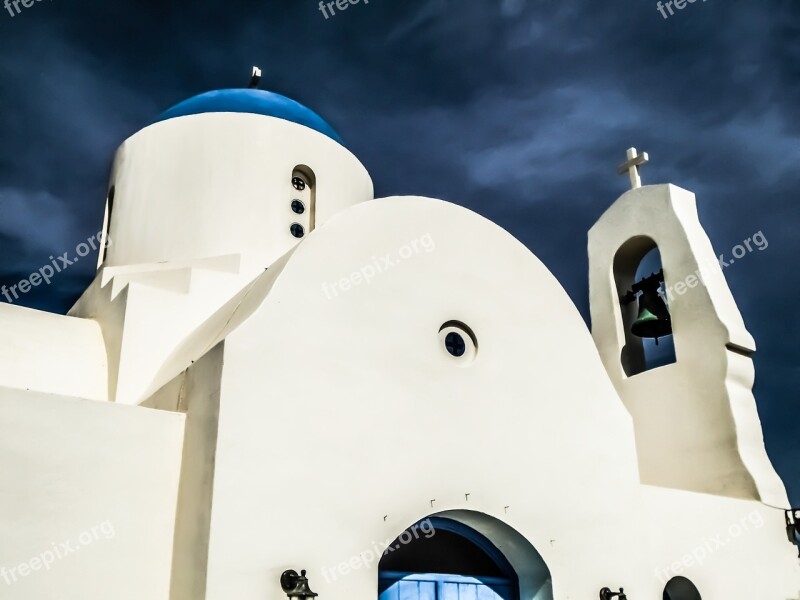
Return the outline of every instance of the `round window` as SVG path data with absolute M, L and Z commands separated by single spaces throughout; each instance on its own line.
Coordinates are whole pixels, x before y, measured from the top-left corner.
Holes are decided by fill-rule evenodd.
M 477 341 L 475 336 L 471 329 L 463 323 L 456 321 L 450 321 L 440 326 L 439 335 L 440 346 L 448 358 L 454 361 L 461 366 L 466 366 L 472 362 L 476 356 L 477 352 Z
M 445 336 L 445 347 L 452 356 L 459 358 L 465 354 L 466 350 L 466 343 L 462 335 L 458 332 L 452 331 Z

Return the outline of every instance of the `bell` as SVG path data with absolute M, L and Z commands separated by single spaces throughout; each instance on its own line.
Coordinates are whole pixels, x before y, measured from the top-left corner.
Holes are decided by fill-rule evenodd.
M 672 332 L 670 315 L 666 305 L 658 291 L 660 284 L 656 279 L 642 281 L 642 293 L 639 299 L 639 314 L 631 329 L 632 334 L 642 338 L 654 338 L 657 345 L 659 338 L 669 336 Z

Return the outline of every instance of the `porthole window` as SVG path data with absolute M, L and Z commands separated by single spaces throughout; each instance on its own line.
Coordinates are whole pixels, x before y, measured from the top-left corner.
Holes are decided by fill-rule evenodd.
M 462 335 L 458 332 L 452 331 L 445 336 L 445 347 L 449 353 L 455 357 L 459 358 L 465 354 L 466 350 L 466 343 Z
M 468 326 L 461 322 L 457 321 L 449 321 L 441 326 L 439 333 L 439 338 L 440 346 L 446 357 L 460 366 L 467 366 L 476 358 L 478 345 L 477 340 L 474 333 Z
M 292 171 L 290 180 L 292 188 L 287 188 L 288 209 L 286 209 L 286 217 L 290 224 L 290 232 L 296 238 L 302 238 L 315 229 L 316 190 L 317 186 L 316 176 L 313 170 L 306 165 L 296 165 Z

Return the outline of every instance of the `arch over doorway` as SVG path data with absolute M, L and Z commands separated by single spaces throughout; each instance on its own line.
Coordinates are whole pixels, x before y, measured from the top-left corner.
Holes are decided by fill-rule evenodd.
M 553 595 L 550 571 L 533 545 L 518 532 L 503 522 L 483 513 L 458 510 L 434 514 L 412 525 L 389 545 L 379 564 L 379 600 L 532 600 L 551 600 Z

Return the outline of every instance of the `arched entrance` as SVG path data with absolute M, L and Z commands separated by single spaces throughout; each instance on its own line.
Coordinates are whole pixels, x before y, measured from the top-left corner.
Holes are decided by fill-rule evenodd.
M 505 524 L 484 514 L 465 511 L 449 511 L 428 517 L 409 527 L 388 546 L 379 564 L 378 600 L 552 600 L 552 586 L 549 571 L 541 557 L 527 540 Z

